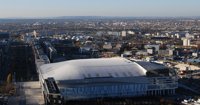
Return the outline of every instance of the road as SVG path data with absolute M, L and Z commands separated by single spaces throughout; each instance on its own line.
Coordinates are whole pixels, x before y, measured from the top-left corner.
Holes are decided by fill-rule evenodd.
M 9 98 L 8 103 L 8 105 L 44 105 L 44 101 L 43 97 L 39 83 L 40 82 L 21 82 L 16 84 L 17 90 L 16 95 Z

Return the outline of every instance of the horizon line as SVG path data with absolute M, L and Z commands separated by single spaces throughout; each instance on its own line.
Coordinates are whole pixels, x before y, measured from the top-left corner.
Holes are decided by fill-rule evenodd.
M 89 16 L 85 15 L 81 16 L 81 15 L 79 16 L 43 16 L 31 17 L 33 16 L 27 17 L 0 17 L 0 19 L 63 19 L 73 17 L 94 17 L 109 18 L 200 18 L 200 16 L 97 16 L 93 15 L 95 16 L 91 15 L 87 15 Z

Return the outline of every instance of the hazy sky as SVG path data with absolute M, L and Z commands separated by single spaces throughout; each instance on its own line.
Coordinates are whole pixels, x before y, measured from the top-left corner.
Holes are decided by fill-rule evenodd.
M 0 18 L 13 17 L 44 17 L 69 16 L 137 16 L 171 16 L 200 16 L 200 0 L 0 0 Z

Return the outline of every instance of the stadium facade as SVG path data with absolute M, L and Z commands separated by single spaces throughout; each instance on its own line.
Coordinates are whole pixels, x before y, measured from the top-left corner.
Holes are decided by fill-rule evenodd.
M 175 94 L 175 90 L 178 86 L 176 74 L 173 70 L 163 65 L 151 62 L 137 61 L 131 61 L 124 58 L 101 58 L 97 59 L 87 59 L 73 60 L 56 63 L 46 64 L 40 67 L 38 71 L 40 75 L 40 80 L 45 100 L 47 104 L 62 104 L 72 100 L 85 100 L 101 98 L 118 98 L 129 97 L 148 96 L 152 96 L 171 95 Z

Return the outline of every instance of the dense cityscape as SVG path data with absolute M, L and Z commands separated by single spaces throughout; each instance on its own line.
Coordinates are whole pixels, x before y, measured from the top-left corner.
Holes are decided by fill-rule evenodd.
M 200 104 L 200 18 L 196 17 L 190 18 L 175 18 L 127 17 L 113 17 L 81 16 L 79 17 L 61 17 L 49 19 L 0 19 L 0 105 L 21 105 L 40 105 L 44 104 L 49 105 L 80 105 L 81 102 L 85 105 L 139 105 L 143 104 L 148 105 L 164 105 L 185 104 L 196 105 Z M 109 91 L 110 85 L 106 87 L 96 87 L 95 82 L 98 83 L 97 86 L 104 84 L 112 84 L 117 86 L 117 82 L 125 85 L 120 85 L 117 92 L 129 92 L 138 90 L 132 90 L 128 84 L 143 84 L 138 86 L 145 89 L 146 84 L 152 84 L 144 82 L 152 80 L 155 85 L 147 86 L 150 90 L 144 91 L 139 89 L 137 93 L 130 94 L 120 93 L 120 97 L 116 94 L 117 98 L 113 98 L 115 95 L 112 96 L 107 90 L 101 91 L 106 88 Z M 92 97 L 85 99 L 82 90 L 75 90 L 84 87 L 93 93 L 85 93 Z M 131 78 L 130 83 L 122 78 Z M 62 90 L 66 86 L 73 90 Z M 100 93 L 95 93 L 96 89 L 100 89 Z M 76 72 L 78 72 L 81 77 L 77 77 Z M 140 79 L 141 83 L 135 82 Z M 141 73 L 143 69 L 146 73 Z M 64 72 L 64 78 L 61 77 Z M 116 78 L 119 81 L 112 80 Z M 78 80 L 74 82 L 71 80 Z M 80 78 L 84 78 L 82 81 Z M 65 91 L 65 95 L 62 91 Z M 89 87 L 86 86 L 88 83 Z M 106 76 L 108 71 L 108 76 Z M 101 80 L 105 82 L 100 82 Z

